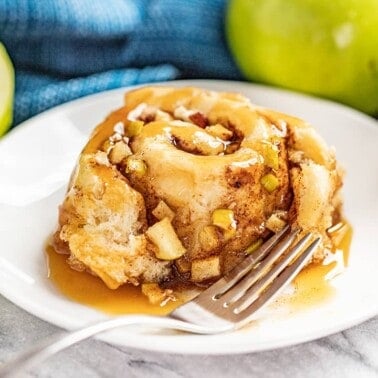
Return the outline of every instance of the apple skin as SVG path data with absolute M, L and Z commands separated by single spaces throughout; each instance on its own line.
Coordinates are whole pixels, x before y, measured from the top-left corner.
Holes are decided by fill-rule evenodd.
M 247 79 L 301 91 L 342 102 L 369 114 L 378 116 L 378 0 L 230 0 L 227 10 L 226 23 L 226 33 L 229 45 L 237 64 Z
M 4 46 L 0 41 L 0 138 L 8 130 L 11 125 L 13 118 L 13 107 L 14 87 L 15 83 L 14 70 L 12 63 L 9 56 L 6 51 Z

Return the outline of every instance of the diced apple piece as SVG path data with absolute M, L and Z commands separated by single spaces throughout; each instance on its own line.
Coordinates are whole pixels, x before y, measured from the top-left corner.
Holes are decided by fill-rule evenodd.
M 264 158 L 264 163 L 269 167 L 275 170 L 279 169 L 279 151 L 278 147 L 274 144 L 270 142 L 265 141 L 262 145 L 261 150 L 262 148 L 262 154 Z
M 175 214 L 166 203 L 162 200 L 160 200 L 158 204 L 152 212 L 152 213 L 158 220 L 162 220 L 164 218 L 168 218 L 170 222 L 171 221 L 172 221 L 175 215 Z
M 126 129 L 126 133 L 125 133 L 127 137 L 132 137 L 136 136 L 140 134 L 144 126 L 144 122 L 139 120 L 134 120 L 136 121 L 130 121 Z
M 216 209 L 212 214 L 212 223 L 223 230 L 223 234 L 226 240 L 227 240 L 234 236 L 236 232 L 236 228 L 237 226 L 233 211 L 229 209 Z
M 136 158 L 132 156 L 128 156 L 125 160 L 126 160 L 125 171 L 126 174 L 134 174 L 138 176 L 142 176 L 146 173 L 147 169 L 147 167 L 144 161 L 140 159 Z
M 192 263 L 191 272 L 191 280 L 195 282 L 199 282 L 218 277 L 221 273 L 220 266 L 220 261 L 219 256 L 212 256 L 207 258 L 194 260 Z
M 279 186 L 279 182 L 278 178 L 274 175 L 270 173 L 262 177 L 260 181 L 263 187 L 270 193 L 274 192 Z
M 205 251 L 209 251 L 213 250 L 219 246 L 220 241 L 216 227 L 212 225 L 207 225 L 209 226 L 206 226 L 200 231 L 199 236 L 199 241 L 201 246 Z
M 272 214 L 268 219 L 265 224 L 266 227 L 270 230 L 276 233 L 280 231 L 285 227 L 286 223 L 285 221 L 279 218 L 276 214 Z
M 108 157 L 109 155 L 109 161 L 113 164 L 117 164 L 121 163 L 123 159 L 132 154 L 132 153 L 128 145 L 122 141 L 118 141 L 110 151 Z
M 155 253 L 157 258 L 164 260 L 173 260 L 177 259 L 183 255 L 186 251 L 178 237 L 173 227 L 168 218 L 164 218 L 147 229 L 146 234 L 149 239 L 158 247 Z

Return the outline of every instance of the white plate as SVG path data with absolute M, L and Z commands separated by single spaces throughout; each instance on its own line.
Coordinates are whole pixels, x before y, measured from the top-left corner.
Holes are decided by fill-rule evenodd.
M 157 332 L 151 334 L 142 329 L 119 330 L 102 336 L 103 340 L 122 345 L 165 352 L 201 354 L 227 354 L 248 352 L 280 347 L 314 339 L 339 331 L 368 319 L 378 313 L 378 237 L 378 131 L 377 122 L 370 118 L 343 106 L 293 93 L 245 83 L 216 81 L 189 81 L 170 83 L 166 85 L 195 85 L 219 90 L 236 91 L 246 94 L 256 103 L 301 117 L 311 122 L 331 145 L 336 146 L 338 158 L 347 170 L 344 192 L 346 216 L 353 225 L 354 235 L 351 252 L 350 265 L 346 272 L 331 281 L 337 292 L 330 300 L 307 310 L 295 311 L 288 314 L 279 307 L 247 329 L 228 334 L 213 336 L 202 336 Z M 69 300 L 60 294 L 46 276 L 46 268 L 43 250 L 47 235 L 55 228 L 57 214 L 57 207 L 62 198 L 67 180 L 71 169 L 88 133 L 107 113 L 121 105 L 125 88 L 90 96 L 58 107 L 36 117 L 19 126 L 0 142 L 0 235 L 1 244 L 0 269 L 0 293 L 27 311 L 47 321 L 68 329 L 72 329 L 106 317 L 102 313 Z

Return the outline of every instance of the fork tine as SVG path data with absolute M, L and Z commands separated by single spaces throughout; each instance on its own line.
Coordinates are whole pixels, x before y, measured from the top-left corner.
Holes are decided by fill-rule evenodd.
M 269 239 L 258 249 L 252 254 L 245 258 L 238 266 L 232 270 L 222 278 L 220 279 L 199 295 L 194 301 L 200 301 L 203 297 L 206 301 L 209 297 L 213 298 L 221 295 L 227 291 L 232 287 L 240 280 L 259 262 L 267 256 L 267 255 L 272 249 L 285 235 L 290 228 L 289 224 L 280 231 Z
M 241 287 L 237 297 L 233 300 L 231 300 L 233 305 L 232 307 L 235 308 L 240 312 L 251 304 L 256 299 L 258 294 L 265 288 L 281 273 L 298 254 L 302 250 L 304 245 L 308 242 L 312 235 L 311 233 L 307 233 L 304 237 L 299 240 L 283 258 L 282 260 L 272 267 L 272 269 L 267 272 L 265 276 L 258 281 L 253 277 L 249 278 L 247 284 L 243 287 Z M 240 288 L 238 284 L 235 288 L 236 289 Z M 283 250 L 288 252 L 288 249 Z M 250 283 L 249 287 L 247 285 Z
M 299 230 L 294 230 L 281 241 L 276 248 L 273 249 L 258 266 L 246 274 L 243 279 L 238 282 L 238 283 L 222 296 L 220 297 L 226 306 L 231 303 L 235 302 L 244 295 L 247 290 L 264 275 L 267 271 L 288 249 L 298 234 Z
M 251 317 L 254 313 L 280 293 L 286 286 L 297 274 L 306 264 L 320 243 L 321 239 L 320 236 L 310 244 L 296 260 L 285 269 L 273 283 L 270 287 L 269 287 L 249 306 L 243 309 L 243 310 L 239 308 L 239 311 L 237 315 L 238 327 L 239 328 L 249 322 Z

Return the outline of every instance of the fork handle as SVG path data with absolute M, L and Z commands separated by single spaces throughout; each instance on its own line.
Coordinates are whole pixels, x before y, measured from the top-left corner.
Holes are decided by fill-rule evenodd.
M 167 317 L 154 316 L 128 315 L 99 322 L 77 330 L 69 332 L 62 332 L 47 339 L 28 350 L 20 354 L 0 367 L 0 378 L 16 376 L 18 372 L 20 372 L 42 362 L 51 356 L 79 342 L 89 338 L 97 334 L 120 327 L 134 325 L 141 325 L 153 328 L 170 329 L 183 331 L 191 333 L 202 334 L 210 334 L 219 332 L 219 330 L 206 327 Z

